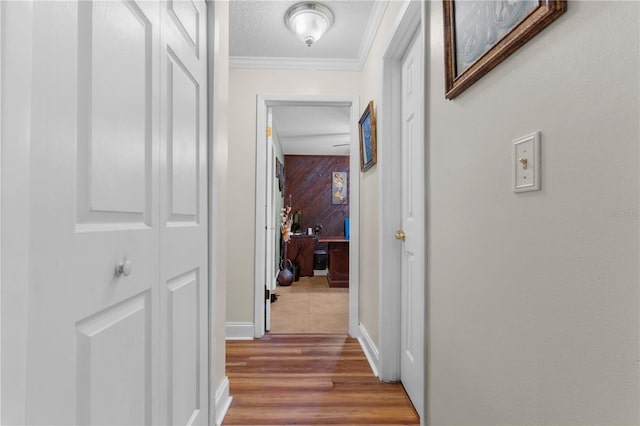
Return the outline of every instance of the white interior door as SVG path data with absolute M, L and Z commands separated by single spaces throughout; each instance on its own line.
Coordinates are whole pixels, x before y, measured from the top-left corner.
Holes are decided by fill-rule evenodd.
M 161 104 L 160 147 L 160 238 L 161 248 L 160 252 L 161 372 L 162 381 L 161 417 L 169 425 L 207 424 L 208 412 L 208 289 L 207 237 L 208 233 L 207 200 L 207 125 L 206 6 L 204 1 L 170 0 L 162 4 L 162 21 L 160 81 Z
M 28 424 L 90 424 L 133 425 L 207 423 L 207 379 L 206 156 L 206 115 L 204 5 L 191 2 L 81 1 L 77 2 L 35 2 L 34 11 L 30 178 L 29 260 L 28 323 L 26 374 L 26 419 Z M 161 35 L 172 20 L 176 29 Z
M 425 212 L 424 196 L 425 186 L 424 173 L 425 169 L 423 96 L 424 90 L 422 69 L 423 65 L 421 44 L 416 36 L 402 61 L 401 99 L 402 138 L 402 226 L 407 239 L 403 242 L 401 269 L 401 380 L 419 415 L 423 418 L 424 392 L 424 336 L 425 242 Z
M 266 193 L 265 220 L 266 225 L 265 268 L 265 332 L 270 330 L 271 305 L 270 301 L 271 295 L 275 293 L 276 289 L 276 284 L 274 278 L 277 274 L 274 259 L 280 255 L 275 252 L 276 238 L 276 225 L 275 202 L 274 198 L 275 194 L 275 150 L 273 140 L 273 112 L 271 107 L 267 107 L 267 127 L 266 134 L 267 138 L 266 155 L 267 163 L 265 180 L 264 178 Z
M 36 2 L 35 7 L 31 163 L 30 275 L 27 362 L 27 424 L 151 424 L 157 422 L 158 372 L 157 344 L 159 328 L 158 267 L 158 166 L 158 85 L 159 9 L 157 4 L 144 2 Z M 124 270 L 115 272 L 119 262 Z

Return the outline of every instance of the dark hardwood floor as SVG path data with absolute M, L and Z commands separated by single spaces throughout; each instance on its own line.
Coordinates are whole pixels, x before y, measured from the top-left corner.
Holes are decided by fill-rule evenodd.
M 367 360 L 357 340 L 344 335 L 329 334 L 269 334 L 259 341 L 227 341 L 227 372 L 230 382 L 230 390 L 233 400 L 222 425 L 285 425 L 290 424 L 397 425 L 419 424 L 419 419 L 401 384 L 382 384 L 372 373 Z

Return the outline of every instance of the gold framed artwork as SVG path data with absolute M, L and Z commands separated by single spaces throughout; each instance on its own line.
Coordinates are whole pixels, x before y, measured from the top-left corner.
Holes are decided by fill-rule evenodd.
M 567 0 L 443 0 L 445 57 L 445 95 L 447 99 L 454 99 L 564 13 L 567 6 Z
M 376 164 L 377 160 L 376 122 L 373 101 L 370 101 L 361 117 L 359 121 L 360 162 L 362 172 L 366 171 Z

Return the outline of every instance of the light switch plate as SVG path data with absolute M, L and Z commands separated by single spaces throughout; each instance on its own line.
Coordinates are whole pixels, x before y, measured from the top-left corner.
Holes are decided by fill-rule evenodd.
M 518 192 L 535 191 L 540 190 L 540 146 L 541 132 L 537 132 L 524 136 L 513 141 L 513 156 L 512 160 L 513 178 L 513 191 Z

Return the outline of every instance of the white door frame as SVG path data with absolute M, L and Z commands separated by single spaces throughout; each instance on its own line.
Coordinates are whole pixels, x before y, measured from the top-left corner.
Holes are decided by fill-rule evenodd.
M 383 57 L 383 82 L 382 101 L 379 108 L 378 130 L 380 134 L 379 139 L 390 143 L 378 144 L 378 162 L 380 193 L 379 203 L 380 215 L 379 257 L 381 261 L 379 265 L 379 328 L 380 380 L 387 382 L 400 381 L 401 297 L 400 293 L 401 271 L 401 257 L 400 242 L 395 239 L 395 231 L 401 228 L 401 158 L 400 154 L 401 136 L 401 63 L 403 55 L 410 45 L 417 30 L 422 30 L 422 36 L 417 42 L 422 44 L 424 50 L 426 33 L 424 14 L 426 1 L 413 0 L 405 5 L 394 26 L 391 39 Z M 423 78 L 427 75 L 424 67 Z M 426 332 L 426 320 L 424 326 Z
M 218 313 L 220 304 L 226 300 L 226 272 L 225 244 L 227 237 L 225 223 L 226 217 L 220 205 L 226 194 L 228 127 L 227 112 L 228 61 L 219 60 L 221 54 L 228 55 L 221 45 L 228 33 L 224 19 L 225 11 L 228 15 L 228 6 L 213 0 L 206 0 L 207 9 L 206 30 L 207 43 L 208 135 L 208 224 L 209 240 L 208 244 L 209 312 L 209 369 L 208 373 L 209 401 L 209 424 L 220 425 L 230 403 L 228 379 L 219 380 L 215 375 L 218 368 L 216 357 L 220 347 L 225 348 L 224 332 L 218 332 L 224 325 L 224 318 Z M 222 383 L 216 388 L 218 382 Z
M 2 383 L 2 335 L 1 322 L 2 314 L 2 262 L 0 262 L 0 384 Z M 2 158 L 2 98 L 2 68 L 0 65 L 0 165 Z M 2 215 L 1 202 L 0 204 L 0 260 L 2 260 L 2 251 L 1 247 L 2 237 Z M 2 54 L 3 54 L 2 44 L 3 40 L 2 33 L 0 29 L 0 63 L 4 62 Z M 0 386 L 0 423 L 2 423 L 2 386 Z M 1 201 L 2 176 L 0 167 L 0 201 Z M 2 25 L 2 7 L 0 4 L 0 28 Z
M 353 337 L 359 337 L 358 325 L 359 321 L 358 305 L 359 287 L 359 177 L 360 173 L 358 131 L 357 125 L 359 118 L 359 98 L 350 96 L 316 95 L 257 95 L 256 148 L 255 240 L 254 309 L 254 337 L 260 338 L 264 335 L 265 295 L 264 291 L 265 285 L 264 281 L 266 264 L 266 227 L 265 208 L 267 204 L 266 196 L 267 192 L 266 188 L 267 142 L 266 131 L 267 107 L 272 106 L 340 106 L 350 108 L 351 131 L 350 158 L 350 168 L 352 177 L 349 181 L 350 201 L 349 205 L 350 227 L 349 286 L 349 334 Z
M 0 193 L 2 215 L 1 230 L 2 241 L 0 293 L 2 297 L 0 344 L 2 387 L 0 424 L 26 424 L 26 344 L 27 334 L 29 258 L 30 213 L 30 195 L 27 190 L 29 185 L 31 148 L 30 137 L 32 55 L 34 16 L 34 5 L 30 2 L 1 2 L 0 6 L 3 31 L 10 32 L 20 42 L 11 44 L 4 42 L 0 55 L 3 64 L 13 64 L 2 68 L 2 99 L 0 139 L 0 150 L 4 165 L 0 169 L 2 187 Z M 10 7 L 12 19 L 8 19 Z
M 276 222 L 280 212 L 274 212 L 275 204 L 275 187 L 274 183 L 275 177 L 275 150 L 273 132 L 273 114 L 272 107 L 267 107 L 267 121 L 266 126 L 272 129 L 271 133 L 267 135 L 267 154 L 266 177 L 265 181 L 267 189 L 266 210 L 266 238 L 265 251 L 266 249 L 265 259 L 269 259 L 265 263 L 265 278 L 268 282 L 269 300 L 276 290 L 276 281 L 278 273 L 278 268 L 274 266 L 277 252 L 279 257 L 279 252 L 275 248 L 276 241 L 280 240 L 275 236 L 279 227 Z M 271 326 L 270 322 L 271 318 L 271 302 L 264 304 L 266 311 L 265 320 L 266 318 L 265 330 L 269 330 Z M 265 296 L 267 295 L 265 290 Z

